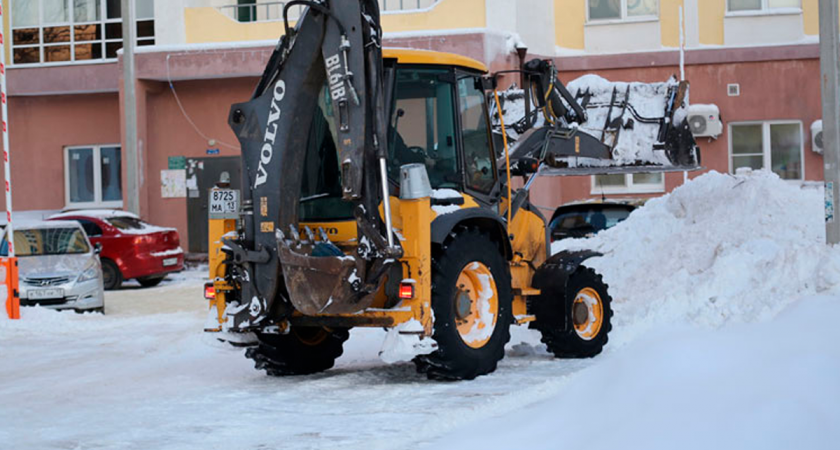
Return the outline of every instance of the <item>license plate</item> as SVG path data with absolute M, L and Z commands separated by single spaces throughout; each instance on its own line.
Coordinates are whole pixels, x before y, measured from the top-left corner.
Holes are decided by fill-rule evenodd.
M 216 218 L 220 219 L 227 218 L 236 218 L 239 211 L 239 191 L 232 189 L 223 189 L 215 188 L 210 191 L 209 202 L 209 214 L 211 219 Z
M 163 259 L 162 264 L 163 262 L 163 266 L 169 266 L 176 265 L 178 261 L 178 258 L 166 258 L 168 259 Z
M 28 291 L 28 299 L 55 299 L 64 297 L 64 289 L 39 289 L 37 290 L 32 290 Z

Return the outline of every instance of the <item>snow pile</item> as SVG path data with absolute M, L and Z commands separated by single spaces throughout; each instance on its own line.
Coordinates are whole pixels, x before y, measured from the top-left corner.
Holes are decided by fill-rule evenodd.
M 437 344 L 433 338 L 423 338 L 422 334 L 424 330 L 422 324 L 414 318 L 409 321 L 401 324 L 393 328 L 389 329 L 379 354 L 381 360 L 389 364 L 411 361 L 416 356 L 429 354 L 433 352 L 437 349 Z
M 840 335 L 835 319 L 840 312 L 840 297 L 817 297 L 805 299 L 789 308 L 769 323 L 738 325 L 718 331 L 667 327 L 642 338 L 618 352 L 608 352 L 593 366 L 576 374 L 564 389 L 520 410 L 503 412 L 491 420 L 479 420 L 421 448 L 449 448 L 485 450 L 507 449 L 554 450 L 564 448 L 669 450 L 673 449 L 724 450 L 757 449 L 835 449 L 840 438 L 840 382 L 840 347 L 836 343 Z
M 803 188 L 783 181 L 769 171 L 739 173 L 734 176 L 713 172 L 703 175 L 663 197 L 651 200 L 622 223 L 589 239 L 558 241 L 552 247 L 552 251 L 588 248 L 604 253 L 604 257 L 590 260 L 586 263 L 602 274 L 614 300 L 615 318 L 614 342 L 622 343 L 632 336 L 662 324 L 687 323 L 715 327 L 731 322 L 751 322 L 769 319 L 791 302 L 804 295 L 822 292 L 840 283 L 840 252 L 824 244 L 823 197 L 821 189 Z

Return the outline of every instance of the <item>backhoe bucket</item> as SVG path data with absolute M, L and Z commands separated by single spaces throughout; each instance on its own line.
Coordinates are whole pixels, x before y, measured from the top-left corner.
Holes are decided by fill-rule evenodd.
M 305 315 L 332 314 L 348 314 L 360 312 L 372 304 L 373 297 L 361 292 L 365 266 L 352 256 L 310 256 L 306 254 L 317 254 L 321 247 L 337 249 L 333 245 L 319 244 L 314 247 L 308 244 L 297 244 L 294 250 L 289 242 L 283 239 L 278 239 L 278 252 L 286 287 L 291 302 L 295 309 Z

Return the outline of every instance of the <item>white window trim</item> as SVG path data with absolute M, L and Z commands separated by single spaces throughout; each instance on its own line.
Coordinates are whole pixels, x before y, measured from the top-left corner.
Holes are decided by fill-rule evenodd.
M 754 16 L 773 15 L 788 15 L 803 14 L 802 5 L 801 0 L 799 2 L 799 7 L 769 7 L 769 0 L 761 0 L 761 4 L 760 9 L 732 11 L 730 7 L 731 0 L 726 0 L 726 6 L 725 17 L 732 17 Z
M 665 192 L 665 174 L 662 172 L 661 182 L 657 184 L 635 184 L 633 181 L 633 174 L 624 174 L 625 178 L 625 185 L 620 187 L 616 186 L 602 186 L 598 184 L 596 175 L 591 175 L 591 188 L 590 195 L 613 194 L 642 194 L 661 193 Z
M 621 18 L 597 19 L 590 19 L 590 13 L 589 0 L 586 0 L 585 8 L 586 12 L 586 25 L 603 25 L 629 23 L 646 22 L 654 22 L 659 21 L 661 9 L 661 0 L 657 1 L 657 11 L 655 15 L 633 16 L 628 16 L 627 9 L 627 0 L 621 0 Z
M 109 201 L 105 202 L 101 201 L 102 196 L 101 173 L 101 149 L 105 147 L 118 147 L 122 156 L 122 148 L 120 143 L 115 144 L 84 145 L 68 146 L 64 147 L 64 176 L 65 198 L 65 207 L 78 209 L 101 208 L 123 208 L 123 203 L 122 199 L 118 201 Z M 93 149 L 93 157 L 94 167 L 93 172 L 94 180 L 94 202 L 70 202 L 70 187 L 69 158 L 70 151 L 75 149 Z
M 733 173 L 733 161 L 734 157 L 733 148 L 732 129 L 734 126 L 755 125 L 762 125 L 762 157 L 763 165 L 762 169 L 772 170 L 772 160 L 770 136 L 770 125 L 799 125 L 800 137 L 800 155 L 801 167 L 800 174 L 801 178 L 797 179 L 786 179 L 785 181 L 797 183 L 801 182 L 805 180 L 805 168 L 804 139 L 805 139 L 802 121 L 796 120 L 769 120 L 767 121 L 754 121 L 732 122 L 728 124 L 728 131 L 729 135 L 728 144 L 728 150 L 729 154 L 728 161 L 728 173 Z M 745 156 L 758 154 L 740 154 Z
M 107 19 L 107 2 L 100 1 L 100 20 L 94 21 L 75 22 L 73 16 L 73 0 L 65 0 L 68 7 L 69 21 L 51 24 L 47 27 L 57 27 L 68 26 L 70 30 L 70 40 L 66 42 L 45 44 L 43 37 L 43 30 L 46 26 L 43 18 L 44 9 L 41 0 L 30 0 L 38 2 L 38 25 L 14 27 L 12 0 L 8 4 L 8 11 L 10 31 L 7 37 L 10 60 L 7 66 L 15 68 L 44 67 L 68 65 L 114 63 L 119 59 L 105 57 L 108 43 L 123 42 L 123 39 L 106 39 L 106 24 L 113 23 L 122 23 L 122 18 L 112 19 Z M 99 43 L 102 48 L 102 58 L 75 61 L 75 25 L 102 24 L 101 39 L 94 41 L 79 41 L 83 44 L 90 43 Z M 44 62 L 44 46 L 70 46 L 70 61 Z M 18 29 L 30 29 L 38 27 L 39 35 L 39 43 L 18 46 L 14 45 L 14 31 Z M 39 50 L 39 62 L 18 64 L 14 63 L 14 48 L 30 48 L 36 46 Z M 140 42 L 153 40 L 157 37 L 137 37 L 135 29 L 135 41 Z M 135 28 L 138 21 L 156 20 L 152 17 L 135 17 Z

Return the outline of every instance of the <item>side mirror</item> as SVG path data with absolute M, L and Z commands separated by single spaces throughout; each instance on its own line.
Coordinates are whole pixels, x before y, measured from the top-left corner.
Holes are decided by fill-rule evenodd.
M 94 253 L 98 255 L 101 254 L 102 248 L 102 247 L 101 243 L 98 243 L 94 244 Z

